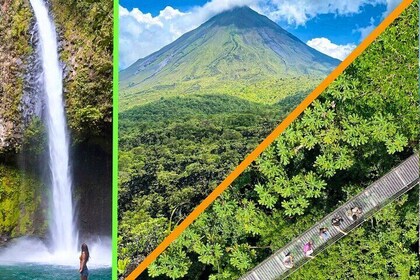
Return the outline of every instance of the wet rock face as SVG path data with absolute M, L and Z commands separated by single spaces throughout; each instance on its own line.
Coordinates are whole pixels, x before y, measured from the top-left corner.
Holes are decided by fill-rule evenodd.
M 20 101 L 20 105 L 24 127 L 27 127 L 30 122 L 34 116 L 41 118 L 43 110 L 44 102 L 43 90 L 43 86 L 40 82 L 42 77 L 42 67 L 41 62 L 39 58 L 38 52 L 39 48 L 39 35 L 38 37 L 36 26 L 34 25 L 31 30 L 31 37 L 30 41 L 31 45 L 35 51 L 28 57 L 25 71 L 24 76 L 24 87 L 22 97 Z
M 78 221 L 81 238 L 88 237 L 91 235 L 111 235 L 112 215 L 112 159 L 111 155 L 103 150 L 100 146 L 93 142 L 89 143 L 80 143 L 73 151 L 73 182 L 76 199 L 75 203 L 78 209 Z
M 12 53 L 3 47 L 0 47 L 0 71 L 1 75 L 0 84 L 0 151 L 5 150 L 13 149 L 19 141 L 19 137 L 22 133 L 21 120 L 18 110 L 15 106 L 16 100 L 14 100 L 15 96 L 10 94 L 13 90 L 14 80 L 18 79 L 20 74 L 19 71 L 22 68 L 15 64 L 15 60 Z M 19 92 L 19 85 L 17 85 L 15 90 Z
M 0 150 L 7 150 L 12 149 L 16 146 L 19 141 L 21 137 L 21 135 L 20 126 L 16 125 L 11 121 L 0 117 Z
M 22 143 L 25 128 L 30 123 L 34 116 L 41 116 L 41 108 L 42 100 L 39 93 L 41 92 L 36 84 L 40 74 L 39 67 L 39 63 L 36 58 L 37 38 L 36 30 L 28 2 L 23 0 L 9 1 L 4 2 L 0 11 L 0 71 L 1 75 L 0 84 L 0 153 L 17 151 Z

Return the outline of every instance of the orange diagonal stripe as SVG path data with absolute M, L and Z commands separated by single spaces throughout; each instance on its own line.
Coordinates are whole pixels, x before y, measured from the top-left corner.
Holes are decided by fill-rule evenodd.
M 335 70 L 331 72 L 329 76 L 312 92 L 276 127 L 272 133 L 261 142 L 257 148 L 250 153 L 221 184 L 190 213 L 157 247 L 153 252 L 146 257 L 143 261 L 126 279 L 129 280 L 134 280 L 183 232 L 226 188 L 267 148 L 316 98 L 365 50 L 407 7 L 411 4 L 413 0 L 404 0 L 393 12 L 389 14 L 377 28 L 370 34 L 365 39 Z

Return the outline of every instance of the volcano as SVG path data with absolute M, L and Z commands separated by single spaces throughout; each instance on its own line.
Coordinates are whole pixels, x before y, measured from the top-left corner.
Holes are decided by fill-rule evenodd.
M 126 69 L 120 72 L 120 96 L 122 100 L 132 100 L 140 95 L 151 96 L 155 99 L 170 93 L 180 94 L 202 92 L 207 93 L 220 93 L 218 89 L 228 85 L 231 91 L 238 85 L 253 84 L 272 79 L 287 79 L 299 77 L 305 77 L 317 79 L 323 78 L 337 66 L 340 61 L 330 57 L 310 47 L 266 17 L 245 6 L 232 9 L 221 13 L 213 17 L 197 28 L 185 34 L 173 42 L 154 53 L 139 60 Z

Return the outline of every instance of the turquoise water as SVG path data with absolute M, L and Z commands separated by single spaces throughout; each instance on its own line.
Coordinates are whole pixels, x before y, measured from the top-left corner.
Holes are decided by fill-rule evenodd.
M 66 266 L 49 265 L 33 264 L 26 264 L 14 265 L 0 265 L 0 280 L 71 280 L 80 279 L 80 275 L 77 267 L 74 268 Z M 112 272 L 110 267 L 108 268 L 89 268 L 89 280 L 110 280 L 112 277 Z

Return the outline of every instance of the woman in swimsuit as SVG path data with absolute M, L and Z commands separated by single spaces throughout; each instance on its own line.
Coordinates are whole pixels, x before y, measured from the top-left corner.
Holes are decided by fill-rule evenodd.
M 80 258 L 80 267 L 79 269 L 81 280 L 88 280 L 89 271 L 88 270 L 87 265 L 86 265 L 89 259 L 89 252 L 88 247 L 84 242 L 81 246 L 81 254 L 79 260 Z

